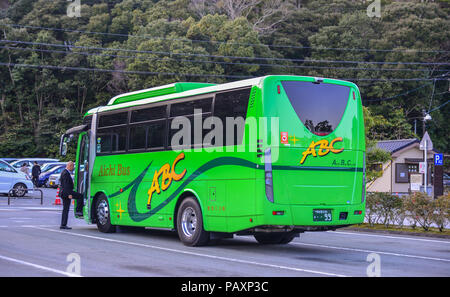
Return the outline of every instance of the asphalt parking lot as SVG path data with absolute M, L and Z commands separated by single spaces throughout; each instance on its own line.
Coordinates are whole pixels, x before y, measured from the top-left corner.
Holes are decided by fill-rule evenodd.
M 6 196 L 0 198 L 0 276 L 176 276 L 201 277 L 205 276 L 232 277 L 324 276 L 431 276 L 446 277 L 450 276 L 450 240 L 423 237 L 352 232 L 346 230 L 303 234 L 288 245 L 260 245 L 250 236 L 241 236 L 223 240 L 218 245 L 196 248 L 183 246 L 174 232 L 149 230 L 137 230 L 133 228 L 120 228 L 117 233 L 107 234 L 99 233 L 95 225 L 88 225 L 82 220 L 74 219 L 72 211 L 69 218 L 69 224 L 73 229 L 68 231 L 59 229 L 62 206 L 54 205 L 56 189 L 43 189 L 44 199 L 42 206 L 39 199 L 13 199 L 8 206 Z

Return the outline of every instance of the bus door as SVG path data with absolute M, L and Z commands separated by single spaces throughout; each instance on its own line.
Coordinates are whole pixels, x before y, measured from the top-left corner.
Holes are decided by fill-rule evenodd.
M 79 139 L 79 151 L 76 164 L 77 168 L 76 181 L 77 192 L 83 194 L 84 200 L 84 204 L 86 207 L 86 203 L 89 199 L 89 195 L 88 191 L 89 187 L 89 132 L 85 132 L 80 134 Z M 88 218 L 90 218 L 90 207 L 87 207 L 86 209 L 88 213 Z

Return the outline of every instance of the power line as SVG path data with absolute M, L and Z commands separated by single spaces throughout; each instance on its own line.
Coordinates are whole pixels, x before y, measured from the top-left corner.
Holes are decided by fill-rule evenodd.
M 184 38 L 171 38 L 154 36 L 144 35 L 138 35 L 91 31 L 72 29 L 56 28 L 48 27 L 13 24 L 3 24 L 7 26 L 23 28 L 29 29 L 33 29 L 55 31 L 75 33 L 98 35 L 113 36 L 119 37 L 163 40 L 168 41 L 178 41 L 196 43 L 201 43 L 222 44 L 231 45 L 258 46 L 262 47 L 303 49 L 322 50 L 345 51 L 374 52 L 409 52 L 432 53 L 449 53 L 450 51 L 442 50 L 433 50 L 411 49 L 378 49 L 356 48 L 343 48 L 323 47 L 301 46 L 288 45 L 266 44 L 243 43 L 235 42 L 230 42 L 210 40 L 203 40 Z
M 425 87 L 429 86 L 434 83 L 426 83 L 426 84 L 402 93 L 388 98 L 370 99 L 363 100 L 366 102 L 375 102 L 392 100 L 401 96 L 403 96 L 409 94 Z
M 426 68 L 421 69 L 401 68 L 372 68 L 350 67 L 316 66 L 294 65 L 271 64 L 263 63 L 228 62 L 201 60 L 193 60 L 179 59 L 168 57 L 160 58 L 136 56 L 124 55 L 106 54 L 86 52 L 77 52 L 58 50 L 13 47 L 5 46 L 0 46 L 0 49 L 28 51 L 52 53 L 81 55 L 86 56 L 101 56 L 121 58 L 131 59 L 168 61 L 167 60 L 190 63 L 204 63 L 211 64 L 234 65 L 244 65 L 253 66 L 274 67 L 289 68 L 312 69 L 327 69 L 350 70 L 375 71 L 417 71 L 428 72 L 432 71 L 437 72 L 442 72 L 449 71 L 449 69 L 439 69 L 433 70 Z
M 450 100 L 447 100 L 446 102 L 433 109 L 428 112 L 429 113 L 430 113 L 439 109 L 444 106 L 450 102 Z
M 187 53 L 179 52 L 179 53 L 163 51 L 150 51 L 136 50 L 117 48 L 90 47 L 82 46 L 67 45 L 47 43 L 10 40 L 3 40 L 2 38 L 1 43 L 12 43 L 45 46 L 49 46 L 67 48 L 85 49 L 89 50 L 114 51 L 130 52 L 140 54 L 163 54 L 167 55 L 204 57 L 217 58 L 238 59 L 251 60 L 282 61 L 291 62 L 322 63 L 332 63 L 353 64 L 357 64 L 398 65 L 450 65 L 450 63 L 428 62 L 387 62 L 365 61 L 330 60 L 319 60 L 297 59 L 279 58 L 259 57 L 237 56 L 214 55 L 204 54 Z
M 0 66 L 8 66 L 30 68 L 37 68 L 48 69 L 63 70 L 86 71 L 100 72 L 117 73 L 133 74 L 146 75 L 157 75 L 178 76 L 176 75 L 182 76 L 205 77 L 235 78 L 243 79 L 244 78 L 252 78 L 252 76 L 231 75 L 209 74 L 186 73 L 164 72 L 137 71 L 131 70 L 102 69 L 100 68 L 75 67 L 67 66 L 42 65 L 29 64 L 9 63 L 0 62 Z
M 127 70 L 105 69 L 98 68 L 78 67 L 66 66 L 44 65 L 13 63 L 8 63 L 0 62 L 0 66 L 11 66 L 15 67 L 36 68 L 63 70 L 88 71 L 98 72 L 121 73 L 129 74 L 150 75 L 182 76 L 205 77 L 235 78 L 241 79 L 248 78 L 254 78 L 254 76 L 231 75 L 211 74 L 184 73 L 168 72 L 161 72 L 141 71 Z M 417 81 L 440 80 L 447 80 L 444 78 L 412 78 L 396 79 L 374 78 L 335 78 L 340 80 L 355 81 L 390 81 L 388 82 L 396 81 Z

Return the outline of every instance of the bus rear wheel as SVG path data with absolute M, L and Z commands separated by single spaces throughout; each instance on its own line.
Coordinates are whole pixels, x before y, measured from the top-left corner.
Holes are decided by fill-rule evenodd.
M 111 223 L 110 214 L 111 214 L 108 201 L 106 197 L 107 196 L 101 195 L 97 200 L 95 211 L 98 230 L 104 233 L 112 233 L 116 231 L 116 226 L 112 225 Z
M 202 246 L 208 244 L 210 237 L 209 232 L 205 231 L 203 225 L 203 219 L 201 209 L 198 203 L 195 198 L 191 197 L 187 197 L 182 201 L 177 213 L 177 232 L 179 237 L 183 244 L 190 246 Z
M 291 242 L 297 235 L 297 234 L 281 232 L 282 233 L 265 233 L 255 234 L 254 237 L 260 244 L 287 244 Z

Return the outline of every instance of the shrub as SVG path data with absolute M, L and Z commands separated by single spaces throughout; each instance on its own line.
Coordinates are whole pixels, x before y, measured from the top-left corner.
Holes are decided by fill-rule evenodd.
M 387 227 L 389 227 L 391 223 L 401 222 L 402 226 L 404 219 L 404 215 L 403 204 L 402 199 L 396 196 L 392 195 L 388 193 L 380 192 L 374 193 L 367 193 L 366 204 L 366 212 L 365 216 L 370 226 L 372 226 L 380 222 Z
M 369 224 L 369 226 L 373 227 L 378 222 L 380 215 L 380 204 L 381 206 L 380 200 L 379 193 L 367 193 L 366 198 L 366 206 L 365 217 L 367 220 Z
M 415 192 L 406 198 L 404 202 L 405 204 L 405 210 L 407 211 L 408 215 L 414 222 L 414 224 L 418 223 L 425 231 L 428 231 L 431 224 L 434 213 L 434 204 L 432 198 L 424 193 L 420 192 Z
M 441 233 L 449 222 L 450 220 L 450 193 L 447 193 L 446 195 L 438 197 L 439 198 L 433 201 L 434 207 L 434 211 L 431 219 L 433 223 L 435 223 L 438 227 Z
M 388 193 L 380 193 L 381 207 L 381 216 L 383 219 L 383 224 L 384 224 L 387 229 L 392 221 L 393 224 L 394 222 L 394 217 L 401 211 L 403 203 L 401 198 L 397 196 L 392 195 Z

